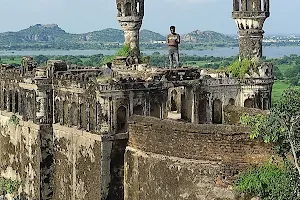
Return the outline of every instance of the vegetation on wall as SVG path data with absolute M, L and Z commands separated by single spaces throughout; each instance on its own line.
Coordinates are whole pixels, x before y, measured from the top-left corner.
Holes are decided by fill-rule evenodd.
M 18 189 L 21 184 L 21 182 L 12 180 L 10 179 L 8 179 L 0 177 L 0 194 L 14 194 Z
M 236 77 L 240 79 L 242 79 L 244 78 L 246 74 L 250 75 L 254 72 L 258 73 L 258 63 L 254 61 L 247 59 L 243 59 L 241 60 L 237 60 L 232 63 L 227 69 L 227 73 L 231 73 L 234 77 Z
M 19 119 L 20 120 L 16 115 L 12 115 L 9 120 L 9 123 L 16 125 L 20 124 L 19 123 Z

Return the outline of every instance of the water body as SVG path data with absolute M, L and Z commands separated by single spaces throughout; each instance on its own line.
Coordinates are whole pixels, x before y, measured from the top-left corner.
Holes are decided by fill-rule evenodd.
M 11 51 L 0 51 L 0 56 L 3 55 L 33 56 L 38 55 L 75 55 L 73 56 L 80 55 L 90 56 L 95 54 L 114 55 L 117 50 L 51 50 L 29 51 L 15 51 L 9 50 Z M 210 50 L 205 50 L 201 51 L 195 50 L 181 50 L 180 53 L 188 55 L 206 56 L 225 57 L 235 56 L 238 55 L 238 48 L 237 47 L 233 48 L 218 48 Z M 277 58 L 282 57 L 285 55 L 289 55 L 293 54 L 300 55 L 300 46 L 291 47 L 289 46 L 287 47 L 265 47 L 263 51 L 263 55 L 269 58 Z M 162 54 L 167 54 L 167 50 L 146 50 L 141 52 L 147 55 L 151 55 L 154 52 L 158 52 Z

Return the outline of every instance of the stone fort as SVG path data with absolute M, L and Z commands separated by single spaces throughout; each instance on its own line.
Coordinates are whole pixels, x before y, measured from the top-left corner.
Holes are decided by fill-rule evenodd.
M 116 0 L 117 18 L 125 34 L 125 43 L 133 52 L 130 60 L 113 62 L 112 72 L 104 68 L 76 67 L 67 66 L 63 61 L 51 60 L 44 66 L 37 66 L 34 60 L 30 57 L 23 58 L 21 67 L 17 68 L 6 65 L 0 65 L 0 176 L 22 182 L 17 194 L 25 199 L 36 200 L 40 199 L 71 200 L 161 200 L 240 199 L 231 186 L 237 174 L 248 166 L 265 161 L 271 154 L 270 148 L 262 142 L 249 139 L 247 127 L 235 125 L 238 117 L 232 117 L 232 109 L 236 115 L 243 112 L 261 112 L 270 108 L 272 87 L 274 78 L 272 64 L 260 61 L 262 56 L 263 24 L 269 16 L 269 0 L 233 0 L 233 9 L 232 16 L 236 23 L 239 35 L 239 57 L 259 60 L 258 71 L 241 79 L 236 78 L 229 74 L 196 68 L 182 68 L 168 69 L 140 64 L 139 33 L 144 14 L 144 0 Z

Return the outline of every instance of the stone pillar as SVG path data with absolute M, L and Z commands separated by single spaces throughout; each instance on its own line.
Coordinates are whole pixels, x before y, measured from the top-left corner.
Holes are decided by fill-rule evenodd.
M 235 21 L 237 25 L 239 32 L 238 31 L 239 37 L 239 53 L 240 59 L 247 58 L 251 59 L 254 58 L 259 60 L 262 56 L 262 43 L 264 31 L 263 30 L 263 25 L 266 19 L 270 16 L 269 9 L 269 0 L 265 0 L 264 2 L 265 11 L 262 11 L 261 6 L 261 0 L 256 0 L 252 1 L 252 4 L 249 4 L 249 0 L 242 0 L 240 6 L 238 10 L 234 8 L 233 10 L 232 17 Z M 236 4 L 236 0 L 233 0 L 235 6 Z
M 137 57 L 140 57 L 139 42 L 139 33 L 144 15 L 144 0 L 117 0 L 116 2 L 117 4 L 118 14 L 117 18 L 124 32 L 125 37 L 125 41 L 124 45 L 128 45 L 132 51 L 132 54 Z

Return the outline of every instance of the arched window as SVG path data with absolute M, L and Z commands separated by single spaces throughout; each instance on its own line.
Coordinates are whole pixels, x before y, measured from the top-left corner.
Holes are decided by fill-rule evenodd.
M 120 2 L 119 4 L 118 2 L 117 7 L 118 15 L 116 16 L 121 17 L 122 15 L 122 11 Z
M 131 16 L 132 14 L 132 6 L 130 2 L 127 2 L 125 5 L 125 16 Z
M 118 108 L 117 113 L 117 125 L 116 132 L 119 133 L 123 133 L 127 131 L 127 111 L 125 107 L 123 106 L 122 106 Z
M 222 101 L 218 99 L 216 99 L 213 103 L 213 123 L 218 124 L 222 124 Z
M 134 107 L 133 112 L 134 115 L 144 115 L 144 110 L 142 106 L 140 105 L 138 105 Z
M 229 101 L 229 105 L 235 105 L 235 101 L 232 97 Z

